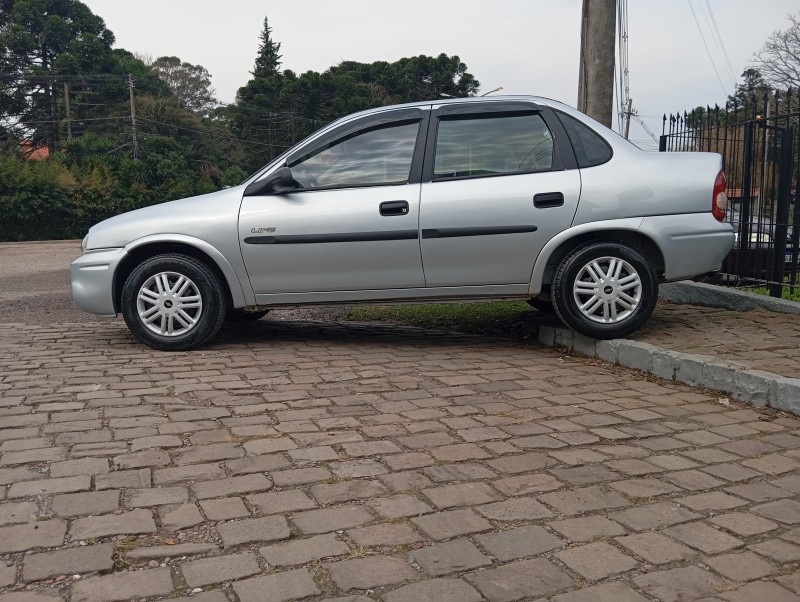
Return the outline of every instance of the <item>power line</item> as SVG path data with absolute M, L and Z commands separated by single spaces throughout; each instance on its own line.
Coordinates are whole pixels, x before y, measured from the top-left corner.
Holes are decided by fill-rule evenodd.
M 705 0 L 706 7 L 711 20 L 715 34 L 718 41 L 718 46 L 725 61 L 725 64 L 732 83 L 735 86 L 737 79 L 731 63 L 723 40 L 721 35 L 711 6 L 709 0 Z
M 699 20 L 698 20 L 691 0 L 687 0 L 688 2 L 703 43 L 710 61 L 719 83 L 726 97 L 729 95 L 721 79 L 712 55 L 706 42 Z

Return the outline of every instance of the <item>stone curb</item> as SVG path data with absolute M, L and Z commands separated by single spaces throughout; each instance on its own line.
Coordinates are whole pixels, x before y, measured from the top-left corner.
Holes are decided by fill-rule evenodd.
M 687 281 L 660 284 L 659 289 L 659 298 L 674 303 L 697 305 L 715 307 L 736 311 L 745 311 L 760 308 L 782 313 L 800 314 L 800 302 L 776 298 L 740 290 L 719 286 Z
M 787 377 L 759 370 L 754 370 L 743 364 L 702 355 L 671 351 L 649 344 L 626 339 L 596 340 L 583 336 L 565 328 L 540 323 L 538 337 L 540 343 L 549 346 L 562 348 L 611 363 L 646 372 L 667 380 L 724 392 L 741 401 L 748 402 L 759 407 L 770 407 L 791 412 L 800 415 L 800 379 Z

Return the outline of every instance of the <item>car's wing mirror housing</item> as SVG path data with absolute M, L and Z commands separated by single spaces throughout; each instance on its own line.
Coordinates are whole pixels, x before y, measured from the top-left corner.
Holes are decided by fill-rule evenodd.
M 289 167 L 281 167 L 267 177 L 253 182 L 247 186 L 244 192 L 244 196 L 258 196 L 274 194 L 281 194 L 289 192 L 295 188 L 296 184 Z

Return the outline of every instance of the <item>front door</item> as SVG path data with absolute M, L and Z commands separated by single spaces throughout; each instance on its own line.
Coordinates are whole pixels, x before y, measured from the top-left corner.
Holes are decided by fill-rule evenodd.
M 418 227 L 420 191 L 419 176 L 414 177 L 413 164 L 421 161 L 422 151 L 416 147 L 424 114 L 422 110 L 380 113 L 380 118 L 347 124 L 298 151 L 288 162 L 297 185 L 296 189 L 288 193 L 244 197 L 240 212 L 239 231 L 242 253 L 258 302 L 268 303 L 270 294 L 396 289 L 422 287 L 424 280 L 420 256 Z

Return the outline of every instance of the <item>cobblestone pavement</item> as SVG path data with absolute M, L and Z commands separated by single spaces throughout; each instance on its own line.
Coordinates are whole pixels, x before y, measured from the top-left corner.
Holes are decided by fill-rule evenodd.
M 120 320 L 43 326 L 0 323 L 0 602 L 188 599 L 203 602 L 326 599 L 404 601 L 548 600 L 562 602 L 800 601 L 800 419 L 752 409 L 685 386 L 645 379 L 636 373 L 532 345 L 389 326 L 264 321 L 230 328 L 203 350 L 178 354 L 157 353 L 134 343 Z

